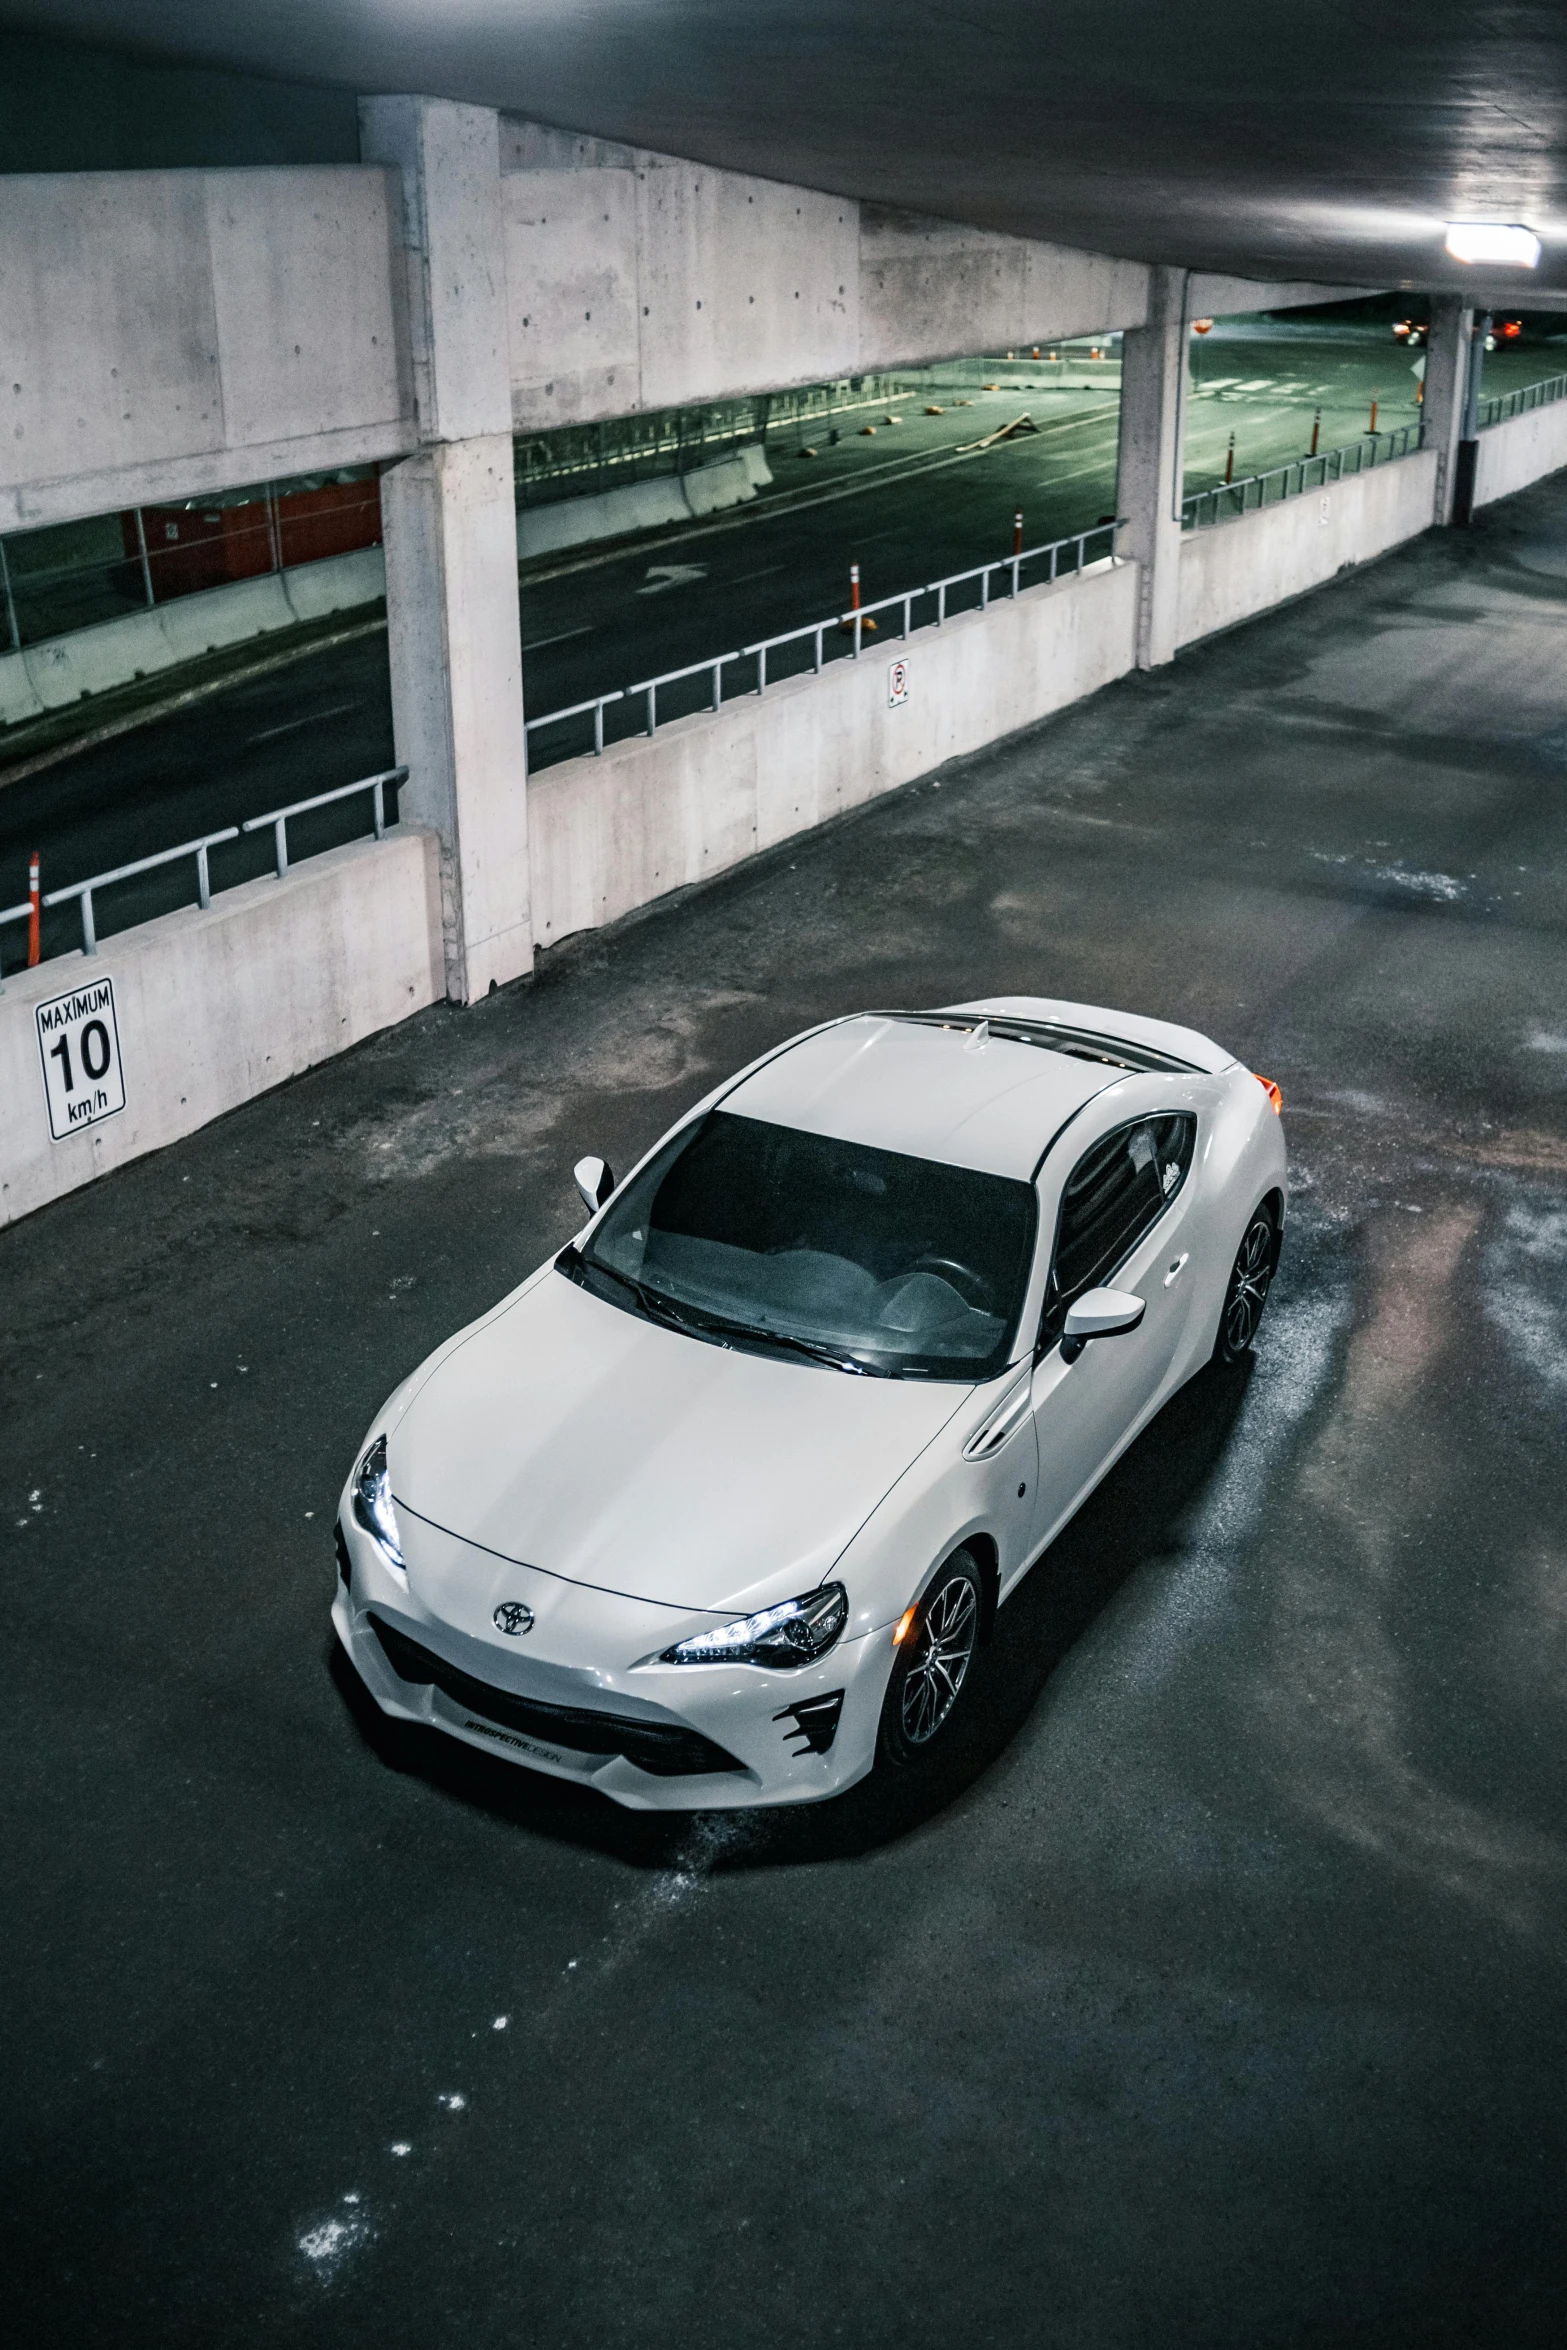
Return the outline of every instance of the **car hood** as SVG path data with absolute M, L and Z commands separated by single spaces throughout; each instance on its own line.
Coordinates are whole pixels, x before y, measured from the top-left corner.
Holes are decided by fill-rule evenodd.
M 394 1501 L 442 1529 L 508 1558 L 584 1584 L 694 1610 L 738 1613 L 812 1587 L 826 1573 L 876 1504 L 972 1393 L 968 1385 L 858 1377 L 804 1361 L 721 1348 L 647 1322 L 553 1272 L 534 1282 L 438 1358 L 388 1435 Z

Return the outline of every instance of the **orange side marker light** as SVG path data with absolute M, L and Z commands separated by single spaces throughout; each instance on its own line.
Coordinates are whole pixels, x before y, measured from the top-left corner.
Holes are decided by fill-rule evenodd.
M 1258 1083 L 1262 1086 L 1276 1115 L 1282 1113 L 1282 1094 L 1278 1084 L 1254 1071 Z
M 893 1632 L 893 1646 L 900 1646 L 908 1636 L 913 1627 L 917 1613 L 917 1605 L 911 1605 L 900 1618 Z

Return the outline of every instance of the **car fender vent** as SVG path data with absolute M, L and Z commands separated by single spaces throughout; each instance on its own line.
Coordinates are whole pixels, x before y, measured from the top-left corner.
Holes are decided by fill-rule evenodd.
M 820 1697 L 804 1700 L 779 1712 L 773 1719 L 794 1725 L 783 1733 L 786 1741 L 801 1740 L 799 1744 L 791 1744 L 791 1752 L 797 1756 L 807 1752 L 826 1753 L 833 1744 L 840 1721 L 845 1692 L 839 1690 Z
M 1020 1380 L 984 1419 L 964 1447 L 962 1457 L 966 1460 L 988 1459 L 999 1452 L 1027 1419 L 1031 1403 L 1032 1377 L 1031 1372 Z

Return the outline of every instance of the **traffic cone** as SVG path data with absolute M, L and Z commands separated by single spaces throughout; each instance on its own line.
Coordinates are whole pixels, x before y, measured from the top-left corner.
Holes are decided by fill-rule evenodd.
M 860 614 L 861 605 L 860 574 L 859 564 L 851 562 L 850 581 L 850 613 L 840 624 L 841 632 L 853 634 L 855 625 L 855 616 Z M 877 633 L 877 623 L 873 617 L 863 617 L 859 622 L 861 633 Z
M 41 959 L 40 923 L 41 919 L 40 854 L 34 850 L 29 861 L 28 893 L 29 903 L 28 943 L 28 968 L 36 967 Z

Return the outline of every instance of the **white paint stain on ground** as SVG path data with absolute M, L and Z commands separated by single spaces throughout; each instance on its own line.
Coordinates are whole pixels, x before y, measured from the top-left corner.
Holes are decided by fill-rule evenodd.
M 1451 903 L 1461 900 L 1467 893 L 1467 885 L 1457 877 L 1438 872 L 1408 871 L 1396 866 L 1379 866 L 1372 869 L 1375 878 L 1384 884 L 1406 890 L 1411 894 L 1432 902 Z
M 1538 1201 L 1514 1200 L 1486 1251 L 1485 1312 L 1516 1359 L 1556 1396 L 1567 1394 L 1567 1208 Z
M 1407 891 L 1411 896 L 1435 903 L 1455 903 L 1468 896 L 1468 885 L 1462 878 L 1435 871 L 1411 871 L 1398 864 L 1382 864 L 1352 858 L 1348 853 L 1336 853 L 1312 849 L 1309 853 L 1314 860 L 1338 868 L 1354 865 L 1369 878 L 1385 886 Z
M 338 2208 L 305 2228 L 297 2238 L 297 2248 L 315 2274 L 325 2280 L 338 2274 L 347 2258 L 367 2240 L 372 2232 L 359 2193 L 344 2195 Z

